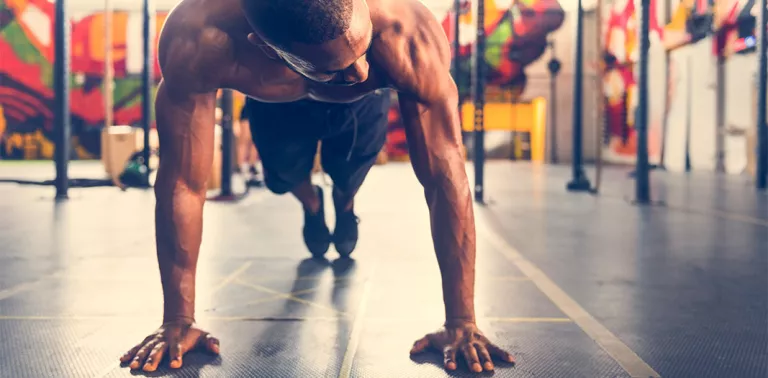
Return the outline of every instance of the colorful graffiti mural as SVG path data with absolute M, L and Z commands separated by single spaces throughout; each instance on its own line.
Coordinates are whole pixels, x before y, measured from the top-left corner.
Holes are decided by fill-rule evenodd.
M 524 68 L 539 59 L 543 54 L 547 46 L 547 36 L 558 29 L 564 21 L 565 13 L 557 0 L 484 0 L 485 10 L 484 18 L 487 41 L 487 48 L 484 54 L 488 92 L 506 94 L 502 101 L 513 101 L 523 93 L 527 82 Z M 474 5 L 469 1 L 465 0 L 461 2 L 459 22 L 460 34 L 458 58 L 459 62 L 459 72 L 455 78 L 462 99 L 467 99 L 470 90 L 471 60 L 473 44 L 475 40 L 477 27 L 473 13 Z M 397 107 L 393 107 L 390 113 L 390 129 L 388 151 L 395 159 L 407 157 L 407 146 Z M 442 25 L 449 39 L 453 41 L 454 31 L 454 11 L 450 10 L 442 18 Z
M 0 159 L 50 159 L 53 153 L 53 146 L 50 140 L 53 121 L 53 96 L 52 81 L 53 55 L 53 3 L 48 0 L 0 0 Z M 488 37 L 488 49 L 485 54 L 489 87 L 514 87 L 519 94 L 525 87 L 524 67 L 540 57 L 546 47 L 546 36 L 561 26 L 565 14 L 556 0 L 486 0 L 485 26 Z M 71 110 L 73 133 L 73 158 L 87 159 L 100 157 L 100 133 L 104 123 L 103 86 L 105 52 L 104 13 L 73 13 L 71 25 Z M 141 70 L 142 64 L 141 13 L 115 12 L 112 17 L 114 80 L 114 124 L 137 125 L 141 119 Z M 462 93 L 469 92 L 470 59 L 475 27 L 470 2 L 464 2 L 465 13 L 461 15 L 462 40 L 459 55 L 461 71 L 458 82 Z M 396 104 L 391 110 L 388 151 L 394 159 L 407 157 L 407 144 Z M 452 36 L 452 13 L 448 12 L 442 18 L 447 35 Z M 156 18 L 157 36 L 167 14 L 161 11 Z M 159 81 L 159 68 L 155 62 L 155 82 Z
M 605 95 L 605 137 L 603 141 L 604 157 L 606 161 L 617 163 L 633 162 L 636 156 L 635 109 L 637 105 L 637 96 L 636 69 L 638 54 L 638 23 L 635 0 L 621 0 L 614 3 L 604 20 L 605 26 L 604 47 L 605 45 L 603 87 Z M 651 105 L 649 117 L 649 155 L 652 161 L 657 161 L 660 157 L 662 124 L 664 118 L 662 101 Z M 664 30 L 660 21 L 659 0 L 650 0 L 650 13 L 651 17 L 649 26 L 650 38 L 653 45 L 658 46 L 664 37 Z M 663 75 L 651 75 L 652 87 L 664 88 Z
M 652 163 L 660 162 L 662 140 L 666 147 L 665 164 L 669 168 L 685 165 L 685 159 L 697 161 L 700 168 L 714 166 L 715 158 L 715 78 L 718 61 L 737 54 L 745 54 L 754 51 L 755 43 L 755 0 L 676 0 L 668 23 L 664 24 L 663 0 L 651 0 L 650 38 L 651 42 L 650 67 L 650 92 L 666 96 L 652 95 L 649 113 L 649 152 Z M 606 105 L 606 134 L 604 142 L 604 155 L 608 162 L 634 163 L 636 154 L 636 141 L 634 129 L 636 102 L 636 73 L 638 46 L 637 0 L 619 0 L 609 9 L 605 23 L 605 64 L 604 89 Z M 670 55 L 669 66 L 663 61 L 665 53 Z
M 53 48 L 53 3 L 47 0 L 0 0 L 0 110 L 0 158 L 48 159 L 53 155 L 50 137 L 53 120 L 52 102 L 54 93 L 52 88 Z M 74 14 L 71 23 L 71 64 L 70 93 L 74 154 L 73 158 L 85 159 L 98 157 L 100 153 L 100 130 L 104 123 L 105 109 L 103 105 L 104 41 L 104 14 Z M 114 118 L 116 124 L 136 125 L 141 117 L 140 73 L 142 61 L 141 40 L 141 17 L 139 13 L 115 12 L 112 19 L 114 79 Z M 161 27 L 166 14 L 157 14 L 157 29 Z M 154 79 L 159 82 L 159 75 Z
M 524 68 L 539 59 L 543 54 L 547 46 L 547 36 L 558 29 L 564 21 L 565 13 L 557 0 L 485 0 L 485 12 L 484 16 L 487 44 L 484 56 L 487 68 L 487 85 L 491 87 L 517 87 L 520 94 L 527 83 Z M 461 72 L 458 80 L 462 93 L 469 92 L 472 48 L 476 34 L 476 24 L 473 12 L 474 7 L 470 1 L 464 1 L 461 8 L 462 12 L 459 19 L 460 38 L 459 61 Z M 443 27 L 451 40 L 454 34 L 453 20 L 455 15 L 451 9 L 442 21 Z

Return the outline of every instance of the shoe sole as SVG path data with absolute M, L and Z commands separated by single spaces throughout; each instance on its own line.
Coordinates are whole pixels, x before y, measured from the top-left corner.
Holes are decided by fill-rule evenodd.
M 356 247 L 357 241 L 345 241 L 347 242 L 335 243 L 334 244 L 336 249 L 339 254 L 343 257 L 349 257 L 355 249 Z

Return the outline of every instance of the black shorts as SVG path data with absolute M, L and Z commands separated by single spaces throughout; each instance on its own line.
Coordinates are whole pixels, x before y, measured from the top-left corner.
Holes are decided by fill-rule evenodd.
M 321 162 L 324 170 L 329 174 L 336 188 L 345 193 L 353 193 L 358 190 L 386 141 L 390 95 L 389 90 L 370 94 L 354 103 L 325 103 L 312 100 L 304 100 L 287 103 L 266 103 L 248 98 L 245 105 L 254 142 L 262 161 L 266 186 L 274 193 L 281 194 L 288 192 L 311 175 L 318 144 L 321 140 Z

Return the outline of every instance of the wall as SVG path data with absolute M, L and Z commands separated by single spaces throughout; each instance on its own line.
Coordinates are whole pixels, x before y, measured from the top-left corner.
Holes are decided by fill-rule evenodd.
M 670 111 L 665 138 L 665 167 L 671 171 L 699 170 L 714 171 L 719 169 L 718 161 L 722 155 L 722 171 L 732 174 L 741 174 L 748 171 L 748 161 L 754 158 L 755 151 L 748 148 L 748 138 L 753 138 L 757 131 L 754 113 L 757 58 L 754 53 L 744 49 L 744 40 L 739 38 L 735 28 L 739 15 L 754 14 L 757 9 L 743 9 L 746 2 L 735 0 L 718 0 L 712 6 L 702 9 L 685 1 L 677 4 L 679 10 L 687 10 L 687 14 L 679 17 L 684 20 L 677 23 L 674 19 L 667 27 L 667 33 L 683 42 L 673 40 L 666 43 L 671 51 Z M 714 15 L 714 32 L 709 32 L 700 39 L 689 43 L 690 34 L 681 24 L 686 18 L 695 13 Z M 723 124 L 718 124 L 717 109 L 718 88 L 724 99 Z M 718 57 L 722 58 L 723 82 L 717 80 Z
M 48 159 L 52 157 L 51 133 L 53 124 L 53 4 L 47 0 L 0 0 L 0 121 L 0 158 Z M 103 104 L 104 40 L 104 15 L 87 8 L 72 7 L 71 12 L 71 103 L 73 158 L 90 159 L 100 155 L 100 130 L 103 125 L 105 112 Z M 119 11 L 114 13 L 112 28 L 114 40 L 114 118 L 116 124 L 137 125 L 141 118 L 141 82 L 140 78 L 143 56 L 141 49 L 141 14 L 137 11 Z M 157 17 L 157 35 L 167 12 L 158 12 Z M 155 82 L 159 81 L 159 69 L 155 63 Z
M 48 159 L 52 157 L 53 94 L 52 85 L 53 53 L 53 3 L 48 0 L 0 0 L 0 159 Z M 486 29 L 491 46 L 484 56 L 488 67 L 487 76 L 491 90 L 505 86 L 519 93 L 525 89 L 525 68 L 539 59 L 544 52 L 547 35 L 560 27 L 563 12 L 556 0 L 520 0 L 514 7 L 516 18 L 512 19 L 509 11 L 510 0 L 486 0 Z M 104 122 L 105 110 L 103 104 L 104 41 L 104 16 L 100 8 L 104 3 L 85 0 L 69 0 L 72 32 L 71 97 L 73 158 L 85 159 L 96 158 L 100 156 L 100 132 Z M 140 76 L 143 56 L 141 50 L 141 1 L 114 0 L 115 11 L 112 25 L 115 71 L 114 124 L 137 125 L 141 122 Z M 407 147 L 396 103 L 390 113 L 388 149 L 394 158 L 407 158 Z M 466 12 L 462 17 L 462 46 L 460 51 L 461 77 L 469 78 L 474 25 L 472 12 Z M 451 36 L 451 11 L 443 1 L 426 1 Z M 157 36 L 168 10 L 176 1 L 162 0 L 159 4 L 162 10 L 157 13 Z M 458 80 L 463 94 L 469 92 L 469 80 Z M 159 81 L 159 69 L 155 61 L 155 82 Z M 517 58 L 509 58 L 512 52 L 519 53 Z M 467 2 L 464 9 L 473 8 Z

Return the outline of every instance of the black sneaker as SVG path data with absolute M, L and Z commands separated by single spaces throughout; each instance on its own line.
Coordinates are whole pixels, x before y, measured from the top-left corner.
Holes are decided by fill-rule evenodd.
M 330 232 L 325 222 L 324 205 L 324 198 L 322 189 L 318 186 L 314 186 L 319 198 L 319 209 L 317 213 L 313 214 L 309 213 L 305 208 L 304 213 L 304 220 L 303 235 L 305 243 L 311 254 L 315 257 L 322 258 L 329 248 L 331 241 Z
M 338 253 L 343 257 L 349 257 L 355 248 L 358 240 L 358 228 L 359 218 L 355 215 L 354 210 L 346 211 L 342 211 L 337 208 L 336 211 L 336 222 L 333 237 L 333 242 Z

